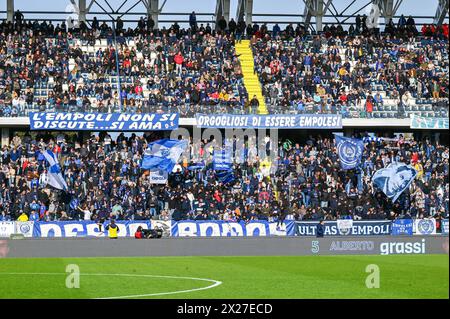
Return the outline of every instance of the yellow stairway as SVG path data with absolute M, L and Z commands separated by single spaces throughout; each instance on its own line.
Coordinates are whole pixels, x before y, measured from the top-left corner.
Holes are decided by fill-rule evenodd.
M 250 45 L 250 40 L 242 40 L 241 43 L 236 43 L 235 46 L 236 52 L 239 57 L 241 64 L 244 80 L 244 84 L 248 93 L 250 101 L 255 94 L 259 102 L 258 114 L 268 114 L 267 108 L 265 102 L 265 100 L 262 94 L 261 85 L 258 76 L 254 72 L 254 63 L 253 54 Z

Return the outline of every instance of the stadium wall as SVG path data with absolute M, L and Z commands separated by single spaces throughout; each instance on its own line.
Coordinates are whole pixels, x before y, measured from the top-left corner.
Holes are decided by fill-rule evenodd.
M 373 237 L 337 237 L 315 238 L 286 237 L 244 238 L 171 238 L 140 240 L 126 238 L 114 240 L 103 238 L 77 239 L 33 239 L 11 240 L 5 241 L 7 254 L 3 257 L 11 258 L 24 257 L 107 257 L 164 256 L 291 256 L 314 255 L 380 255 L 403 254 L 448 254 L 449 240 L 448 236 L 433 236 L 398 237 L 387 236 Z

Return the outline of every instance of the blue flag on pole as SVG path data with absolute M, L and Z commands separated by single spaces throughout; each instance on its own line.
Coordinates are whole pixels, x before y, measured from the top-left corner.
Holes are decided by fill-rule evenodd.
M 164 171 L 168 173 L 172 172 L 173 168 L 177 163 L 182 153 L 184 152 L 188 145 L 188 141 L 182 140 L 162 139 L 157 141 L 150 143 L 145 153 L 141 164 L 141 168 L 146 169 L 158 169 Z
M 397 162 L 389 165 L 385 168 L 376 171 L 372 178 L 373 184 L 379 189 L 384 192 L 384 194 L 394 202 L 398 199 L 402 192 L 408 188 L 417 175 L 417 171 L 411 166 L 403 163 L 397 163 Z
M 67 191 L 68 187 L 61 172 L 61 169 L 59 164 L 55 155 L 52 151 L 48 150 L 47 150 L 42 153 L 44 157 L 50 166 L 48 170 L 48 184 L 58 189 Z
M 341 168 L 346 170 L 355 168 L 360 163 L 362 156 L 364 148 L 364 142 L 359 139 L 343 137 L 338 135 L 335 135 L 337 150 L 341 164 Z

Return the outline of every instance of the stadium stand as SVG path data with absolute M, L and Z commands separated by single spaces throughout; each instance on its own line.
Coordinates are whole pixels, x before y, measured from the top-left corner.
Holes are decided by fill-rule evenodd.
M 412 113 L 427 117 L 448 117 L 448 24 L 438 28 L 424 26 L 422 36 L 393 29 L 381 35 L 352 31 L 327 30 L 316 36 L 306 34 L 299 26 L 295 31 L 289 24 L 284 31 L 275 29 L 269 32 L 266 26 L 253 25 L 241 31 L 249 40 L 235 40 L 237 30 L 216 31 L 207 26 L 196 29 L 181 29 L 176 23 L 169 29 L 149 29 L 140 23 L 135 29 L 119 29 L 115 32 L 106 24 L 89 28 L 85 25 L 67 32 L 64 23 L 55 27 L 50 23 L 29 22 L 20 25 L 4 22 L 0 23 L 0 117 L 14 117 L 27 115 L 29 111 L 169 112 L 178 112 L 185 117 L 191 117 L 196 113 L 251 113 L 252 106 L 258 105 L 259 113 L 338 113 L 346 117 L 406 118 Z M 258 81 L 253 72 L 257 74 L 262 85 Z M 122 71 L 117 75 L 117 67 Z
M 449 147 L 432 140 L 408 140 L 403 137 L 393 140 L 374 140 L 366 146 L 363 156 L 363 170 L 341 171 L 334 141 L 329 138 L 311 137 L 304 143 L 297 143 L 287 140 L 280 144 L 277 163 L 278 169 L 267 172 L 260 161 L 256 159 L 233 165 L 234 180 L 229 186 L 219 181 L 210 165 L 201 170 L 193 170 L 188 167 L 197 162 L 205 152 L 211 164 L 212 149 L 206 149 L 204 141 L 199 145 L 190 145 L 191 163 L 183 160 L 176 173 L 172 174 L 168 185 L 150 184 L 148 172 L 140 169 L 140 162 L 148 142 L 158 138 L 157 134 L 133 135 L 128 138 L 121 133 L 114 142 L 106 133 L 92 137 L 83 144 L 63 134 L 57 136 L 39 135 L 34 138 L 28 133 L 22 138 L 15 135 L 10 146 L 3 147 L 0 152 L 0 220 L 17 219 L 24 211 L 32 220 L 96 220 L 100 218 L 141 219 L 152 217 L 162 219 L 189 219 L 251 220 L 255 219 L 272 220 L 283 218 L 302 220 L 334 219 L 350 216 L 356 219 L 376 219 L 439 216 L 448 216 L 449 208 L 448 201 Z M 420 172 L 418 178 L 414 181 L 410 192 L 405 192 L 394 204 L 372 186 L 370 179 L 372 173 L 394 161 L 410 163 Z M 48 167 L 39 149 L 52 149 L 61 163 L 63 174 L 70 190 L 70 198 L 75 199 L 80 209 L 75 209 L 70 200 L 62 200 L 58 194 L 38 186 L 45 183 Z M 244 154 L 250 154 L 255 151 L 248 148 Z
M 346 30 L 341 27 L 325 26 L 323 32 L 312 34 L 299 25 L 295 28 L 290 24 L 283 30 L 276 24 L 270 32 L 266 25 L 220 20 L 216 31 L 208 25 L 183 29 L 176 23 L 169 28 L 155 28 L 142 18 L 135 29 L 126 28 L 118 21 L 115 29 L 97 21 L 67 30 L 65 24 L 18 20 L 0 23 L 0 117 L 25 117 L 30 111 L 103 112 L 179 112 L 182 118 L 192 117 L 197 113 L 293 113 L 339 113 L 345 118 L 407 118 L 412 114 L 440 118 L 448 116 L 448 25 L 424 25 L 419 33 L 413 22 L 402 17 L 396 27 L 391 20 L 383 33 L 370 33 L 357 17 L 355 25 Z M 149 218 L 246 220 L 263 219 L 331 220 L 348 216 L 357 219 L 391 219 L 401 217 L 448 216 L 448 147 L 432 139 L 398 139 L 368 143 L 363 155 L 363 169 L 344 173 L 340 169 L 335 143 L 331 137 L 312 136 L 305 142 L 296 141 L 280 143 L 276 171 L 265 174 L 259 161 L 234 164 L 232 185 L 226 187 L 216 178 L 212 169 L 197 171 L 188 169 L 201 154 L 211 152 L 204 144 L 190 147 L 192 163 L 185 161 L 171 177 L 169 185 L 150 185 L 148 174 L 140 170 L 139 164 L 148 143 L 159 138 L 156 134 L 126 137 L 121 133 L 115 142 L 105 131 L 84 141 L 61 133 L 56 136 L 26 133 L 16 136 L 0 150 L 0 220 L 18 219 L 24 212 L 30 220 L 96 220 L 104 218 L 137 219 Z M 411 163 L 420 172 L 409 193 L 404 193 L 394 205 L 373 188 L 370 178 L 374 171 L 396 161 Z M 62 165 L 62 173 L 70 189 L 69 200 L 38 187 L 45 183 L 48 168 L 40 150 L 52 149 Z
M 299 37 L 289 40 L 263 38 L 255 44 L 257 70 L 261 80 L 267 101 L 272 107 L 270 112 L 311 113 L 338 113 L 345 117 L 378 117 L 382 118 L 407 117 L 413 113 L 420 115 L 443 117 L 448 116 L 448 110 L 437 106 L 438 102 L 448 103 L 448 57 L 445 52 L 448 48 L 448 42 L 442 41 L 419 40 L 412 38 L 405 41 L 388 36 L 374 37 L 349 36 L 340 38 L 331 37 L 316 37 L 308 41 Z

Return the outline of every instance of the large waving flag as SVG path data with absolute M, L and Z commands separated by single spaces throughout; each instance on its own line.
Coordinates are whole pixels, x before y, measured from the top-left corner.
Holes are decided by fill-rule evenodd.
M 390 198 L 394 203 L 404 190 L 408 188 L 417 175 L 417 171 L 411 166 L 403 163 L 396 163 L 392 163 L 385 168 L 376 171 L 372 178 L 372 182 L 376 187 L 384 192 L 386 196 Z
M 164 171 L 168 173 L 172 172 L 173 168 L 177 163 L 182 153 L 184 152 L 188 145 L 188 142 L 184 140 L 161 139 L 154 142 L 150 143 L 146 151 L 145 151 L 141 166 L 141 168 L 146 169 L 158 169 Z
M 46 160 L 49 164 L 50 166 L 48 172 L 48 184 L 58 189 L 64 190 L 68 191 L 68 187 L 61 173 L 61 169 L 59 164 L 55 155 L 52 151 L 48 150 L 47 150 L 42 153 Z
M 355 168 L 359 164 L 361 160 L 364 148 L 364 142 L 359 139 L 343 137 L 344 136 L 335 135 L 337 150 L 341 164 L 341 168 L 346 170 Z

